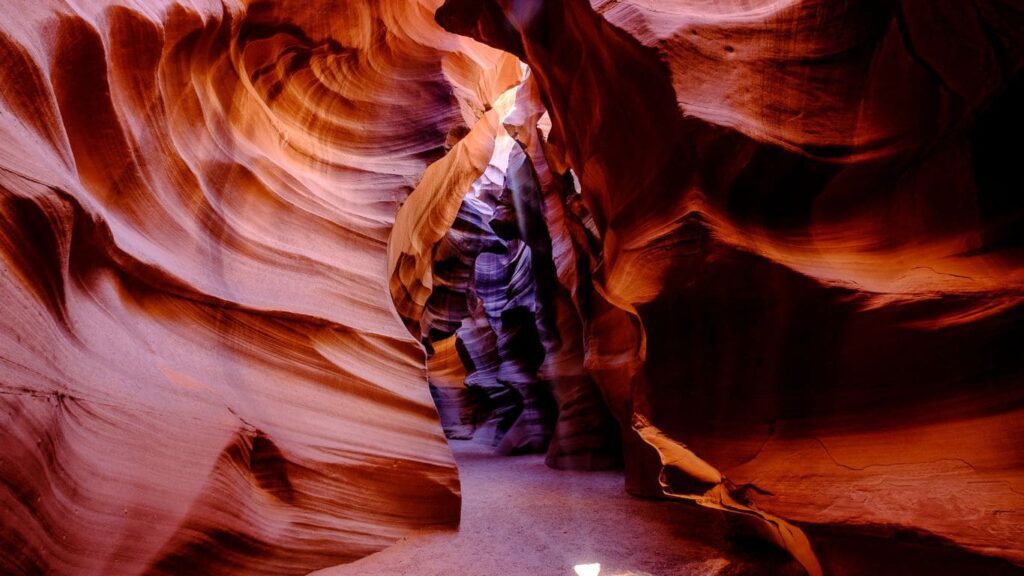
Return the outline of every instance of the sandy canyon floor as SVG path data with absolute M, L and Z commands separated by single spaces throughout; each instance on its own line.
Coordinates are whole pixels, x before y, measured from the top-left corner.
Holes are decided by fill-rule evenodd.
M 355 562 L 314 572 L 318 576 L 573 576 L 576 564 L 601 563 L 600 576 L 796 576 L 803 574 L 798 565 L 779 551 L 750 540 L 737 541 L 725 518 L 712 511 L 675 503 L 634 498 L 624 491 L 622 472 L 557 471 L 546 466 L 542 455 L 510 457 L 494 455 L 490 444 L 476 440 L 451 442 L 461 478 L 463 499 L 461 527 L 458 531 L 431 532 L 407 538 L 378 553 Z M 872 534 L 806 526 L 819 555 L 840 567 L 835 576 L 943 574 L 981 576 L 1021 576 L 1021 569 L 1001 560 L 979 557 L 925 538 L 900 533 Z
M 495 457 L 489 444 L 478 441 L 451 441 L 451 445 L 459 467 L 463 493 L 462 523 L 459 531 L 430 533 L 406 539 L 383 551 L 347 565 L 320 570 L 316 576 L 366 576 L 371 575 L 464 576 L 573 575 L 575 564 L 601 563 L 601 576 L 649 575 L 658 576 L 697 576 L 754 574 L 798 574 L 798 570 L 783 557 L 770 550 L 744 554 L 727 541 L 725 521 L 713 513 L 676 504 L 637 499 L 624 492 L 621 472 L 583 472 L 554 470 L 545 466 L 543 456 Z

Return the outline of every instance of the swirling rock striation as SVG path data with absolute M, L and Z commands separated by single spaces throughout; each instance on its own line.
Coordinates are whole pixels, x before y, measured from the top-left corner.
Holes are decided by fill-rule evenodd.
M 458 477 L 427 392 L 423 351 L 395 315 L 388 287 L 386 246 L 400 205 L 444 150 L 445 136 L 479 106 L 479 93 L 502 78 L 499 52 L 442 31 L 432 20 L 432 2 L 144 2 L 9 1 L 0 10 L 0 140 L 0 298 L 5 312 L 0 319 L 0 572 L 5 574 L 138 573 L 299 574 L 366 555 L 417 529 L 458 524 Z

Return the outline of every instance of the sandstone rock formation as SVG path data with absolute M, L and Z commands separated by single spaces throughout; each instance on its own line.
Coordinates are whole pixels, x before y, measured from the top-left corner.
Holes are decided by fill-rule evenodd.
M 142 2 L 7 2 L 0 10 L 0 87 L 0 303 L 0 404 L 0 574 L 299 573 L 361 557 L 420 527 L 457 525 L 459 508 L 458 478 L 428 394 L 422 350 L 393 312 L 386 271 L 386 247 L 399 207 L 431 163 L 442 157 L 445 135 L 475 109 L 494 78 L 501 53 L 442 31 L 432 19 L 434 4 L 410 2 Z
M 995 139 L 1019 125 L 1022 11 L 1008 2 L 925 3 L 725 2 L 478 2 L 449 0 L 437 15 L 443 26 L 520 55 L 533 72 L 553 123 L 548 157 L 574 171 L 596 228 L 597 247 L 588 251 L 598 303 L 583 315 L 589 322 L 588 364 L 622 423 L 637 413 L 725 475 L 762 509 L 802 523 L 925 535 L 981 553 L 1024 563 L 1021 499 L 1021 337 L 1020 176 L 1003 164 Z M 658 458 L 626 434 L 627 483 L 636 493 L 660 493 Z M 695 463 L 680 482 L 702 479 Z
M 844 534 L 899 535 L 911 545 L 956 550 L 978 566 L 1024 566 L 1024 268 L 1021 255 L 1024 187 L 1014 143 L 1024 129 L 1024 9 L 1013 1 L 635 0 L 83 0 L 11 0 L 0 12 L 0 408 L 0 573 L 296 574 L 362 557 L 417 529 L 458 525 L 458 474 L 441 430 L 464 437 L 495 416 L 499 451 L 546 450 L 550 467 L 593 469 L 625 464 L 627 490 L 637 494 L 690 500 L 730 514 L 791 553 L 809 573 L 858 573 L 857 558 L 835 544 Z

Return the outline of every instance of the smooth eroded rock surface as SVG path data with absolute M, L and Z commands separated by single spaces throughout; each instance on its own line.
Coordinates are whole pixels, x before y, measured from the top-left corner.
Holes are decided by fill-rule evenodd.
M 460 480 L 445 438 L 490 433 L 496 453 L 545 452 L 548 467 L 590 471 L 624 464 L 626 489 L 637 495 L 696 502 L 723 532 L 751 535 L 785 549 L 807 573 L 933 573 L 944 565 L 976 573 L 1009 573 L 1024 565 L 1024 239 L 1019 137 L 1024 131 L 1024 9 L 1013 1 L 640 0 L 7 0 L 0 13 L 0 574 L 298 574 L 358 559 L 420 530 L 452 529 L 460 522 Z

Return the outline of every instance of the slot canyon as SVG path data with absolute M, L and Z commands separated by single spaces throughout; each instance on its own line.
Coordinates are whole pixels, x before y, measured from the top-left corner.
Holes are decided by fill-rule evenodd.
M 367 575 L 468 576 L 1019 575 L 1024 573 L 1024 6 L 1021 0 L 3 0 L 0 11 L 0 575 Z

